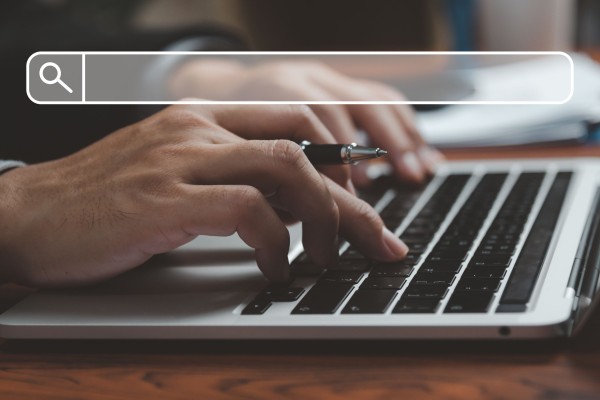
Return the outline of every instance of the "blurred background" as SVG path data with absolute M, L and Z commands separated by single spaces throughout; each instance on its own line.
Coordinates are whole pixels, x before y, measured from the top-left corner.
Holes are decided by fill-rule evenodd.
M 55 158 L 69 154 L 126 124 L 133 122 L 156 109 L 124 106 L 39 106 L 30 102 L 25 95 L 25 64 L 28 56 L 37 51 L 152 51 L 170 49 L 189 38 L 204 38 L 192 50 L 249 50 L 272 51 L 411 50 L 582 51 L 594 54 L 600 47 L 600 2 L 596 0 L 323 0 L 284 1 L 275 0 L 3 0 L 0 15 L 0 67 L 3 79 L 2 112 L 3 116 L 0 146 L 0 157 L 36 162 Z

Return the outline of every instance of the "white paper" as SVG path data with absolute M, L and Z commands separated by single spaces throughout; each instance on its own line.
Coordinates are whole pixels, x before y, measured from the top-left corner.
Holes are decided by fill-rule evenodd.
M 554 125 L 571 121 L 596 120 L 600 118 L 600 66 L 586 56 L 575 54 L 572 56 L 575 66 L 574 96 L 570 101 L 561 105 L 465 105 L 449 106 L 439 110 L 420 113 L 418 117 L 418 124 L 426 140 L 435 145 L 448 147 L 521 144 L 526 143 L 561 140 L 571 140 L 585 134 L 585 129 L 552 129 Z M 468 100 L 478 100 L 500 98 L 506 98 L 507 94 L 514 93 L 516 101 L 520 91 L 526 90 L 529 99 L 533 90 L 537 90 L 541 98 L 547 98 L 549 87 L 556 89 L 557 85 L 544 85 L 552 76 L 554 66 L 551 59 L 540 58 L 524 62 L 472 70 L 471 77 L 476 91 Z

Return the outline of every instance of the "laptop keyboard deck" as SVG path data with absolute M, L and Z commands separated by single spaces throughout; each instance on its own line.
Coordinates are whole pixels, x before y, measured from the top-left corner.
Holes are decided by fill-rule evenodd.
M 545 259 L 572 176 L 572 172 L 559 172 L 548 177 L 546 172 L 524 172 L 515 177 L 505 173 L 489 173 L 482 176 L 467 174 L 453 174 L 445 177 L 433 187 L 418 189 L 387 189 L 367 194 L 364 199 L 377 206 L 384 223 L 409 246 L 410 252 L 403 261 L 386 263 L 368 259 L 353 247 L 343 243 L 339 263 L 325 271 L 312 263 L 304 252 L 292 261 L 292 274 L 295 278 L 290 285 L 271 285 L 259 293 L 242 311 L 242 315 L 259 315 L 267 313 L 273 302 L 294 302 L 293 315 L 320 314 L 379 314 L 525 312 Z M 294 281 L 311 279 L 314 285 L 297 285 Z

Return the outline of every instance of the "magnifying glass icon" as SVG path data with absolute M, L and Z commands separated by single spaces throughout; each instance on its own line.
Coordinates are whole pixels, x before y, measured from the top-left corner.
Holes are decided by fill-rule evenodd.
M 46 62 L 48 63 L 43 64 L 39 72 L 40 79 L 46 84 L 51 85 L 58 83 L 66 90 L 70 93 L 73 93 L 73 90 L 61 80 L 61 70 L 59 66 L 55 63 L 51 62 Z M 44 70 L 49 67 L 55 70 L 57 76 L 53 79 L 47 79 L 44 75 Z

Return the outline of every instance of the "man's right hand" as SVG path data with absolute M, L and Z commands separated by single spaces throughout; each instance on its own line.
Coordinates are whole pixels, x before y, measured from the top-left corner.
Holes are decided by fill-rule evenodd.
M 319 173 L 309 162 L 298 145 L 289 139 L 303 138 L 319 142 L 328 134 L 306 107 L 270 106 L 248 108 L 211 106 L 181 107 L 169 108 L 137 124 L 124 128 L 75 154 L 59 160 L 13 170 L 0 177 L 0 263 L 4 279 L 32 286 L 61 286 L 87 284 L 107 279 L 140 265 L 154 255 L 177 248 L 199 235 L 227 236 L 237 232 L 245 242 L 256 250 L 257 264 L 268 279 L 276 281 L 288 279 L 289 234 L 279 215 L 291 215 L 303 224 L 303 245 L 313 261 L 324 267 L 336 262 L 338 233 L 370 257 L 389 261 L 402 258 L 407 252 L 406 246 L 386 229 L 375 210 L 351 194 L 348 169 L 325 170 L 332 179 Z

